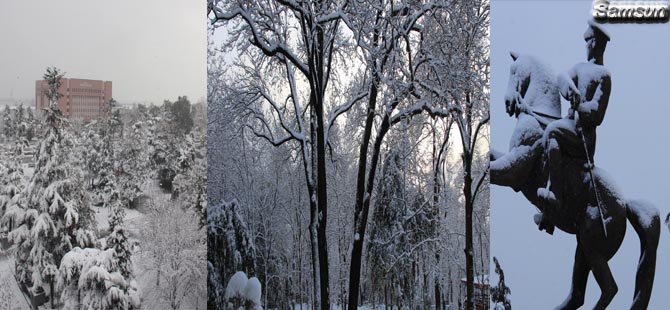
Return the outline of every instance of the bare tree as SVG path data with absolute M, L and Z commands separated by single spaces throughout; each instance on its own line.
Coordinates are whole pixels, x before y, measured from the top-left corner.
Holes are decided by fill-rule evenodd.
M 454 120 L 459 130 L 462 149 L 463 181 L 463 194 L 465 202 L 465 223 L 466 227 L 465 242 L 467 293 L 467 309 L 474 309 L 474 261 L 473 238 L 473 213 L 475 200 L 480 189 L 486 178 L 486 169 L 477 174 L 473 170 L 473 163 L 476 159 L 478 140 L 484 134 L 481 129 L 487 126 L 489 119 L 488 109 L 489 53 L 488 31 L 489 17 L 489 3 L 485 0 L 454 2 L 447 11 L 449 18 L 437 19 L 438 23 L 431 26 L 438 33 L 437 37 L 427 49 L 434 60 L 430 62 L 431 71 L 420 84 L 421 88 L 429 92 L 444 103 L 456 107 L 458 112 L 453 114 Z
M 223 1 L 211 0 L 208 4 L 208 13 L 214 26 L 226 24 L 231 36 L 230 43 L 240 50 L 245 50 L 249 47 L 255 48 L 246 52 L 252 64 L 241 68 L 253 77 L 237 95 L 246 106 L 245 112 L 248 116 L 257 120 L 257 125 L 247 125 L 257 137 L 262 138 L 274 146 L 280 146 L 288 142 L 294 142 L 298 144 L 304 170 L 306 185 L 310 198 L 310 233 L 312 253 L 314 284 L 314 302 L 324 310 L 329 309 L 329 282 L 328 251 L 326 231 L 328 220 L 328 209 L 326 159 L 327 128 L 341 113 L 363 97 L 355 97 L 336 108 L 330 117 L 326 118 L 326 109 L 334 104 L 327 102 L 327 89 L 333 73 L 338 51 L 345 42 L 340 27 L 342 18 L 341 9 L 347 5 L 347 1 L 297 1 L 289 0 L 267 1 Z M 279 78 L 289 91 L 284 100 L 277 100 L 269 81 L 277 81 Z
M 434 209 L 440 205 L 441 186 L 448 182 L 439 179 L 447 157 L 447 146 L 454 125 L 458 130 L 462 150 L 463 192 L 465 204 L 465 252 L 469 287 L 474 283 L 473 212 L 477 194 L 485 179 L 485 172 L 473 171 L 473 161 L 480 156 L 478 140 L 488 121 L 486 105 L 487 101 L 488 55 L 483 41 L 488 27 L 488 3 L 460 1 L 389 1 L 385 0 L 337 1 L 275 0 L 227 1 L 209 0 L 208 13 L 212 26 L 223 33 L 222 61 L 232 64 L 213 77 L 217 85 L 209 89 L 223 115 L 236 124 L 239 145 L 228 146 L 242 153 L 228 174 L 241 181 L 239 194 L 260 197 L 271 192 L 250 193 L 259 189 L 249 171 L 269 172 L 264 155 L 248 153 L 260 149 L 247 139 L 247 134 L 279 148 L 287 161 L 298 163 L 303 180 L 285 188 L 299 185 L 303 194 L 294 197 L 310 205 L 308 232 L 311 254 L 313 290 L 311 294 L 313 308 L 329 309 L 331 291 L 328 238 L 329 205 L 336 208 L 349 200 L 338 198 L 343 186 L 332 171 L 352 172 L 354 212 L 350 262 L 342 255 L 350 249 L 343 245 L 341 234 L 337 236 L 337 262 L 349 264 L 349 290 L 343 291 L 341 268 L 336 287 L 339 291 L 338 300 L 348 299 L 348 309 L 356 309 L 359 302 L 366 229 L 381 159 L 385 147 L 390 147 L 386 134 L 413 118 L 430 118 L 433 127 L 432 178 L 431 200 L 425 204 Z M 295 251 L 293 260 L 300 260 L 300 216 L 285 206 L 269 208 L 266 200 L 260 199 L 259 208 L 268 211 L 257 225 L 259 239 L 275 242 L 271 235 L 283 229 L 266 220 L 280 210 L 288 211 Z M 425 290 L 430 279 L 429 260 L 423 260 L 413 280 L 422 282 L 422 297 L 430 295 Z M 342 168 L 338 152 L 345 153 L 337 147 L 352 147 L 351 171 Z M 340 209 L 335 208 L 338 229 L 348 228 Z M 272 250 L 268 248 L 262 259 L 268 263 L 272 260 Z M 339 132 L 338 119 L 345 119 L 345 132 Z M 435 284 L 435 298 L 445 293 Z M 276 191 L 282 185 L 265 179 Z M 277 205 L 281 198 L 272 198 Z

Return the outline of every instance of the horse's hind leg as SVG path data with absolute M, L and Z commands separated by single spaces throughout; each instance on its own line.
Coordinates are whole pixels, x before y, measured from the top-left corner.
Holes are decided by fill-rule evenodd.
M 617 285 L 613 277 L 607 261 L 604 257 L 595 251 L 589 251 L 585 250 L 585 254 L 587 261 L 588 261 L 594 276 L 601 290 L 601 295 L 596 305 L 593 309 L 595 310 L 606 309 L 618 291 Z
M 642 201 L 628 201 L 627 217 L 637 233 L 640 240 L 641 248 L 641 253 L 636 276 L 635 295 L 631 310 L 636 310 L 647 309 L 653 287 L 655 274 L 657 250 L 660 234 L 660 216 L 657 208 L 649 204 Z
M 561 305 L 556 308 L 558 310 L 576 310 L 584 304 L 585 293 L 590 266 L 578 242 L 575 253 L 575 257 L 573 269 L 571 290 L 566 300 Z

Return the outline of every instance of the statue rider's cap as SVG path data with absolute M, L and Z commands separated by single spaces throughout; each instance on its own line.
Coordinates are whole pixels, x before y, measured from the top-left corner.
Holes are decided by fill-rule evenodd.
M 588 24 L 589 26 L 585 32 L 584 35 L 584 39 L 587 40 L 593 38 L 597 41 L 605 40 L 603 41 L 605 42 L 610 41 L 610 37 L 606 30 L 599 24 L 591 20 L 588 20 Z

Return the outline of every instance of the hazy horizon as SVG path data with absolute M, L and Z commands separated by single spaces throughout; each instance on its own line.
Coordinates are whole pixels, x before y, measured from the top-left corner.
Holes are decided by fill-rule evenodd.
M 124 0 L 106 3 L 94 1 L 74 0 L 65 2 L 43 1 L 0 1 L 0 38 L 4 44 L 0 52 L 0 96 L 0 103 L 12 99 L 25 101 L 34 100 L 35 81 L 40 79 L 48 66 L 55 66 L 67 73 L 64 77 L 113 81 L 113 98 L 122 103 L 147 103 L 162 104 L 163 100 L 176 100 L 178 96 L 187 95 L 193 103 L 205 98 L 206 90 L 206 40 L 205 3 L 182 0 L 166 0 L 159 3 Z

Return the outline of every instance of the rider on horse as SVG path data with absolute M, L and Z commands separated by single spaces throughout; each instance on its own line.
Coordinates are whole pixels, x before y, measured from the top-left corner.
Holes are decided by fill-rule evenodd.
M 553 208 L 560 208 L 561 204 L 554 188 L 566 181 L 559 178 L 559 170 L 563 169 L 561 157 L 565 156 L 574 159 L 580 159 L 587 163 L 593 164 L 596 141 L 596 127 L 602 123 L 608 103 L 611 89 L 611 76 L 603 64 L 604 51 L 607 43 L 610 39 L 607 33 L 597 24 L 589 21 L 589 27 L 583 36 L 586 42 L 588 63 L 581 63 L 576 65 L 568 72 L 559 76 L 558 81 L 561 96 L 572 103 L 567 117 L 554 121 L 549 124 L 544 132 L 546 160 L 545 164 L 548 172 L 546 188 L 539 188 L 537 192 L 539 199 L 544 200 L 546 206 Z M 540 230 L 544 229 L 552 235 L 555 226 L 545 217 L 541 214 L 535 218 Z M 586 165 L 585 169 L 593 169 L 591 165 Z

